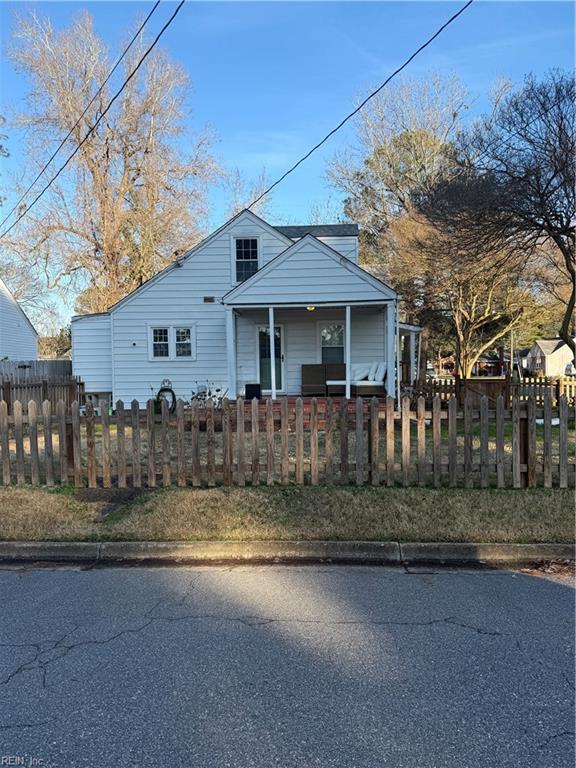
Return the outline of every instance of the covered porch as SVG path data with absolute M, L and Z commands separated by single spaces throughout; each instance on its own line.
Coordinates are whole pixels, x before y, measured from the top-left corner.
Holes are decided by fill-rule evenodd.
M 343 397 L 350 398 L 355 388 L 373 395 L 378 383 L 381 395 L 396 397 L 400 395 L 400 330 L 398 312 L 398 294 L 389 286 L 311 235 L 306 235 L 225 295 L 222 300 L 225 309 L 228 380 L 230 397 L 246 394 L 246 388 L 253 384 L 274 400 L 280 395 L 296 396 L 315 393 L 303 389 L 303 367 L 319 366 L 326 395 L 330 387 Z
M 398 375 L 402 370 L 398 360 L 400 331 L 397 319 L 397 303 L 395 299 L 381 302 L 338 304 L 311 304 L 231 306 L 226 307 L 226 328 L 228 371 L 228 386 L 230 397 L 245 396 L 247 385 L 260 385 L 262 396 L 274 399 L 280 396 L 332 395 L 350 397 L 357 394 L 390 396 L 397 397 L 400 385 Z M 316 376 L 317 390 L 310 387 L 311 375 Z M 320 385 L 323 374 L 325 389 Z

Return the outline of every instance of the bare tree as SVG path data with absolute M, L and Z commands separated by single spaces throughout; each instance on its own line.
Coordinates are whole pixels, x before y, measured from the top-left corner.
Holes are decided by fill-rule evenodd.
M 344 209 L 347 216 L 361 225 L 361 257 L 363 264 L 377 275 L 397 288 L 403 297 L 403 309 L 408 319 L 423 326 L 420 376 L 424 377 L 430 344 L 449 345 L 451 340 L 447 332 L 447 307 L 434 293 L 435 277 L 421 251 L 411 247 L 421 225 L 412 199 L 417 195 L 424 195 L 457 170 L 454 144 L 461 126 L 462 117 L 470 103 L 469 94 L 457 78 L 432 75 L 422 80 L 403 80 L 394 88 L 384 91 L 369 103 L 359 116 L 356 146 L 335 158 L 329 166 L 328 175 L 334 186 L 346 195 Z
M 509 269 L 514 269 L 519 257 L 530 264 L 538 281 L 546 274 L 545 284 L 565 306 L 558 332 L 575 355 L 574 330 L 575 285 L 576 281 L 575 236 L 576 214 L 575 191 L 575 84 L 572 76 L 553 71 L 540 82 L 530 75 L 518 90 L 509 93 L 489 117 L 482 120 L 458 140 L 459 172 L 447 180 L 442 180 L 430 191 L 420 196 L 419 206 L 436 227 L 457 237 L 467 258 L 475 252 L 499 253 L 501 263 Z
M 79 151 L 73 163 L 42 200 L 3 242 L 11 260 L 42 271 L 49 287 L 81 292 L 76 303 L 79 311 L 102 311 L 143 282 L 200 237 L 206 209 L 205 188 L 218 172 L 210 153 L 210 136 L 205 132 L 190 136 L 184 129 L 187 76 L 157 48 L 124 90 L 119 99 Z M 107 105 L 117 86 L 107 83 L 78 125 L 74 125 L 111 70 L 111 56 L 93 28 L 92 17 L 83 12 L 66 28 L 56 33 L 49 20 L 32 14 L 19 21 L 10 55 L 14 63 L 31 81 L 27 111 L 16 122 L 27 130 L 29 173 L 35 175 L 54 142 L 72 131 L 61 157 L 78 147 Z M 141 37 L 124 60 L 124 76 L 131 72 L 146 46 Z
M 408 299 L 415 303 L 419 301 L 419 283 L 423 280 L 426 287 L 426 311 L 435 315 L 445 325 L 448 319 L 453 340 L 458 374 L 461 378 L 469 378 L 476 363 L 483 353 L 495 347 L 499 340 L 518 328 L 534 327 L 543 317 L 543 310 L 534 294 L 527 270 L 519 256 L 513 265 L 501 259 L 498 253 L 479 253 L 477 247 L 468 256 L 462 252 L 463 244 L 455 237 L 435 228 L 423 218 L 413 215 L 402 217 L 396 221 L 393 230 L 397 245 L 392 260 L 392 272 L 404 273 L 399 289 L 408 291 Z
M 254 180 L 247 180 L 238 168 L 224 174 L 224 185 L 228 198 L 227 218 L 231 218 L 244 209 L 248 209 L 261 216 L 266 216 L 270 210 L 270 195 L 264 198 L 255 205 L 252 205 L 252 201 L 260 197 L 270 184 L 264 168 Z

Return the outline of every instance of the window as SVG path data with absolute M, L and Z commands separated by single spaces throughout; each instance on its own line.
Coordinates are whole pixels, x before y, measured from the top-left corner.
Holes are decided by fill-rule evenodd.
M 235 238 L 236 282 L 243 282 L 257 272 L 258 268 L 258 238 Z
M 152 328 L 152 356 L 155 358 L 169 358 L 169 328 Z
M 195 329 L 195 324 L 185 325 L 158 327 L 149 327 L 149 360 L 164 360 L 195 359 L 196 334 Z
M 175 328 L 175 349 L 176 357 L 191 357 L 191 329 L 187 327 Z
M 327 323 L 320 326 L 321 361 L 323 364 L 340 363 L 344 363 L 344 326 L 340 323 Z

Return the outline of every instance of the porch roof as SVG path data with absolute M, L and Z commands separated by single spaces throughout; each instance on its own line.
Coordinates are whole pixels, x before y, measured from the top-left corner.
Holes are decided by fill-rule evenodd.
M 223 304 L 230 306 L 294 306 L 364 304 L 380 304 L 395 301 L 398 297 L 395 291 L 309 233 L 296 243 L 285 250 L 248 279 L 228 292 L 222 299 Z

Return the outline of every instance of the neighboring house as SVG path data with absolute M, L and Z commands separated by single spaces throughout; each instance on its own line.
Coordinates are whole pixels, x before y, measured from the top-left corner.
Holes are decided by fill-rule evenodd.
M 358 266 L 358 227 L 351 224 L 275 228 L 249 211 L 243 211 L 103 314 L 76 316 L 72 322 L 72 371 L 83 379 L 87 393 L 111 393 L 113 401 L 137 399 L 142 404 L 158 390 L 163 379 L 169 378 L 177 396 L 188 399 L 197 387 L 209 383 L 228 391 L 230 399 L 244 393 L 247 384 L 260 383 L 264 394 L 302 394 L 302 365 L 324 363 L 343 364 L 343 392 L 350 394 L 354 378 L 380 381 L 387 394 L 396 395 L 396 335 L 405 333 L 412 355 L 412 372 L 416 369 L 416 327 L 397 328 L 397 293 Z M 274 365 L 271 365 L 271 335 L 274 339 Z
M 548 377 L 557 377 L 565 375 L 566 367 L 572 362 L 573 356 L 571 350 L 565 342 L 558 338 L 552 339 L 542 339 L 536 340 L 528 352 L 526 359 L 526 368 L 532 373 L 539 372 Z
M 13 360 L 28 361 L 37 359 L 37 345 L 38 335 L 34 327 L 18 303 L 2 280 L 0 278 L 0 360 Z

